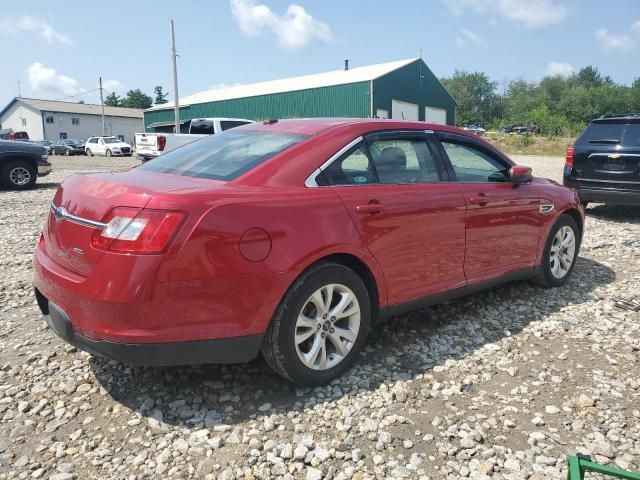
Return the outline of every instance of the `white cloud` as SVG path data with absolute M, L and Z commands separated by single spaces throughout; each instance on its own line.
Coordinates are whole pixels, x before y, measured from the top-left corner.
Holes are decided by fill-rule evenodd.
M 502 17 L 515 22 L 520 23 L 529 28 L 536 28 L 561 23 L 567 18 L 568 14 L 566 7 L 558 3 L 557 0 L 537 0 L 533 1 L 513 0 L 442 0 L 447 7 L 456 15 L 461 15 L 470 10 L 477 13 L 492 16 Z
M 112 92 L 119 93 L 124 93 L 126 89 L 124 84 L 118 80 L 105 80 L 101 83 L 103 83 L 103 88 L 106 92 L 110 93 Z
M 487 49 L 487 44 L 481 36 L 473 32 L 466 29 L 461 29 L 461 35 L 456 38 L 456 45 L 461 48 L 468 44 L 478 46 L 484 49 Z
M 248 36 L 256 36 L 266 29 L 275 34 L 281 46 L 289 50 L 301 50 L 305 48 L 313 41 L 328 43 L 334 38 L 330 28 L 326 23 L 316 20 L 302 7 L 291 3 L 283 15 L 278 15 L 265 5 L 261 4 L 256 4 L 254 0 L 230 0 L 232 14 L 243 33 Z
M 606 28 L 603 28 L 596 30 L 595 35 L 600 42 L 601 46 L 606 50 L 616 50 L 626 52 L 632 51 L 636 48 L 637 44 L 636 40 L 631 36 L 627 34 L 611 34 Z
M 215 90 L 222 89 L 239 86 L 243 84 L 236 82 L 231 84 L 227 83 L 219 83 L 213 84 L 209 86 L 209 90 Z
M 45 67 L 42 63 L 36 62 L 27 67 L 26 71 L 32 88 L 37 91 L 45 91 L 62 95 L 69 96 L 77 94 L 79 90 L 76 80 L 70 77 L 56 73 L 54 69 Z
M 640 20 L 636 21 L 635 21 L 631 28 L 632 31 L 640 33 Z
M 73 45 L 73 41 L 69 35 L 57 31 L 50 25 L 43 20 L 32 16 L 23 16 L 19 18 L 9 18 L 0 20 L 0 31 L 10 34 L 22 32 L 34 32 L 38 34 L 50 44 L 54 44 Z
M 547 66 L 546 75 L 553 76 L 558 76 L 556 75 L 564 76 L 568 76 L 575 72 L 576 70 L 571 64 L 562 62 L 550 62 Z

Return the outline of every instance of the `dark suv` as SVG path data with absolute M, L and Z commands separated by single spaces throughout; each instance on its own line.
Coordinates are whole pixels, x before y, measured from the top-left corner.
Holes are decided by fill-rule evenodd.
M 640 205 L 640 114 L 623 114 L 619 115 L 606 115 L 592 121 L 573 146 L 567 149 L 563 180 L 564 185 L 577 189 L 583 203 L 592 202 L 631 205 Z

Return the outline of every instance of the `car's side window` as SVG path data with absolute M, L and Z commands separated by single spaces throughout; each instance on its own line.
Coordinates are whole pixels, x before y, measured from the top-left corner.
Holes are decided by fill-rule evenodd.
M 380 139 L 372 142 L 370 148 L 379 181 L 383 184 L 431 183 L 439 182 L 439 177 L 434 159 L 425 141 L 421 139 Z
M 482 151 L 469 145 L 448 140 L 442 140 L 441 143 L 447 155 L 455 173 L 458 182 L 474 183 L 493 182 L 504 182 L 508 180 L 508 168 L 499 161 Z
M 338 186 L 345 185 L 358 185 L 376 183 L 375 175 L 365 148 L 364 144 L 361 142 L 355 146 L 329 165 L 326 169 L 323 170 L 322 179 L 318 178 L 318 183 Z

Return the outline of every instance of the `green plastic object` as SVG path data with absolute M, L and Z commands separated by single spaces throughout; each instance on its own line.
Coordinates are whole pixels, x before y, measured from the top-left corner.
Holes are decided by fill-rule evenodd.
M 613 479 L 640 480 L 640 473 L 635 473 L 617 468 L 604 465 L 593 462 L 588 458 L 578 455 L 573 456 L 568 456 L 568 469 L 567 480 L 581 480 L 604 479 Z

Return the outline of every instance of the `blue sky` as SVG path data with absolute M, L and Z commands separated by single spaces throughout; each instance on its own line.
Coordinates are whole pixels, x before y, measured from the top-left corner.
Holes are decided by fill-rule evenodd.
M 515 77 L 534 81 L 549 72 L 564 74 L 591 63 L 618 82 L 629 84 L 640 74 L 640 0 L 595 1 L 591 0 L 408 0 L 404 1 L 364 0 L 272 0 L 156 1 L 112 0 L 99 8 L 71 1 L 34 0 L 27 2 L 12 2 L 0 11 L 0 43 L 3 53 L 0 80 L 0 104 L 4 104 L 17 94 L 19 80 L 23 96 L 59 99 L 75 95 L 71 100 L 97 101 L 96 89 L 98 76 L 102 75 L 106 89 L 121 93 L 136 87 L 150 94 L 156 84 L 172 92 L 169 21 L 172 17 L 176 23 L 181 97 L 213 86 L 232 85 L 339 69 L 347 57 L 354 66 L 414 57 L 422 50 L 423 58 L 438 77 L 450 75 L 455 69 L 483 71 L 503 85 Z

